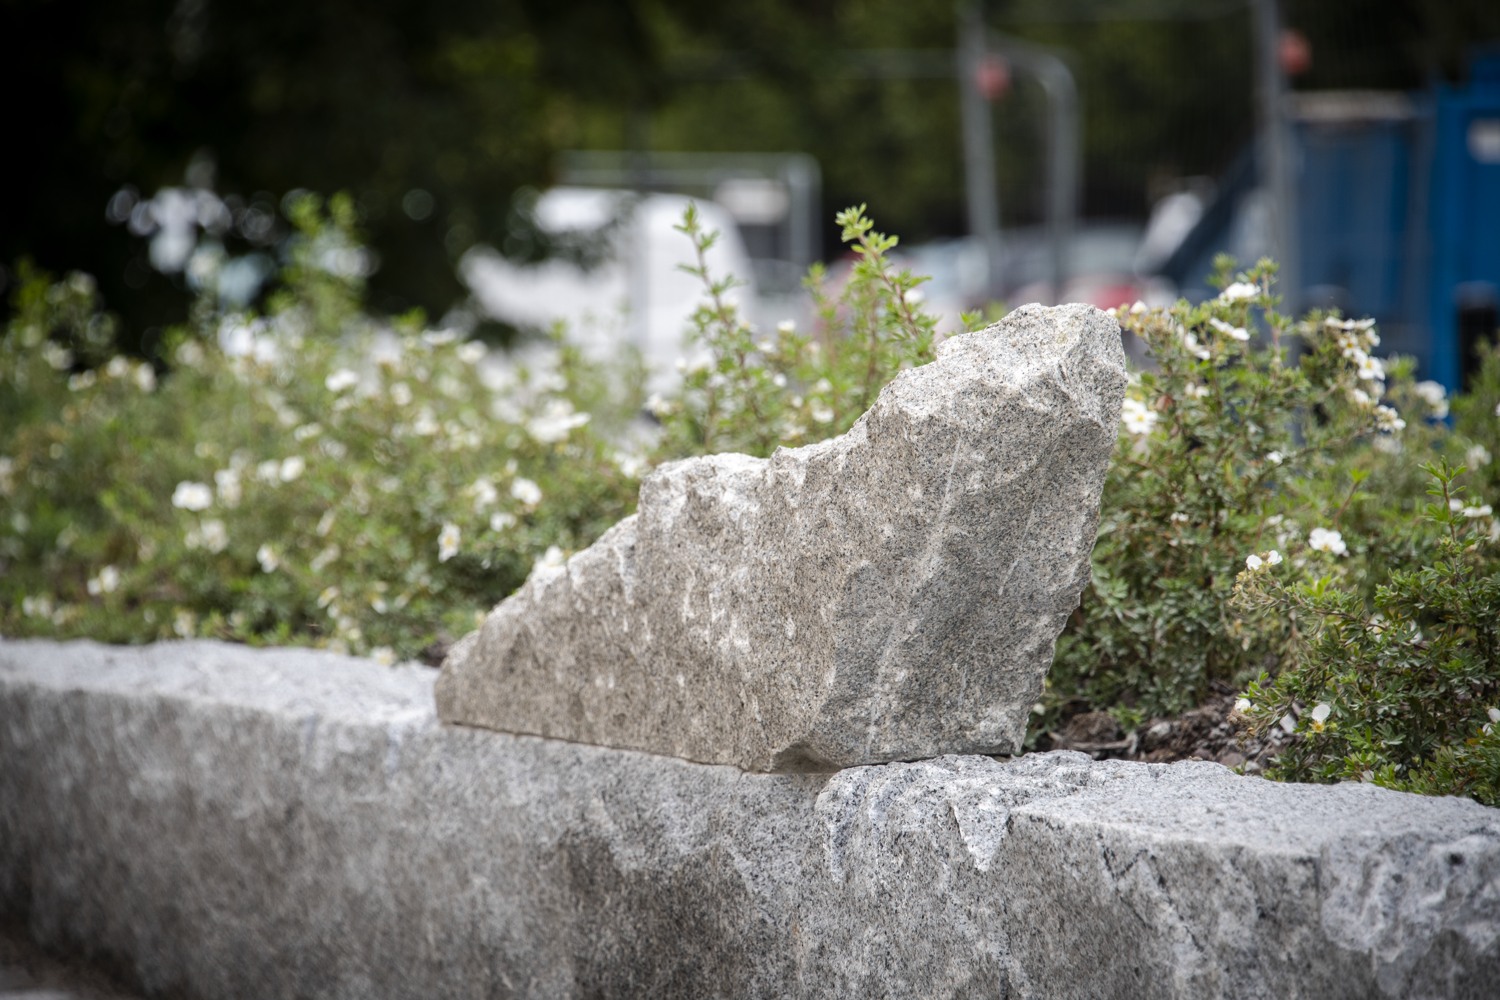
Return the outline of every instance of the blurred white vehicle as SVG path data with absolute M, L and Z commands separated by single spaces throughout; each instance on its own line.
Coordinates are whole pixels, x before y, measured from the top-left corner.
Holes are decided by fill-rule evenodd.
M 672 194 L 641 194 L 609 189 L 559 187 L 541 194 L 534 207 L 535 221 L 548 235 L 561 236 L 609 232 L 610 250 L 601 264 L 588 270 L 570 261 L 553 259 L 527 265 L 513 263 L 491 248 L 474 248 L 462 259 L 459 271 L 479 304 L 491 317 L 525 328 L 547 329 L 559 321 L 567 325 L 570 339 L 601 360 L 615 359 L 624 343 L 638 347 L 651 373 L 651 386 L 660 390 L 677 379 L 678 361 L 686 355 L 685 338 L 693 312 L 704 297 L 703 283 L 679 267 L 697 263 L 690 239 L 676 230 L 690 201 L 696 201 L 703 228 L 721 234 L 706 256 L 711 275 L 732 275 L 745 283 L 727 296 L 748 310 L 754 300 L 752 265 L 732 217 L 714 202 Z

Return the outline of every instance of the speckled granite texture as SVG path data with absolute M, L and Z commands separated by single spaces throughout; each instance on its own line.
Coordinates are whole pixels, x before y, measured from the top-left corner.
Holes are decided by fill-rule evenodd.
M 153 995 L 195 998 L 655 997 L 1359 998 L 1492 997 L 1500 976 L 1500 813 L 1465 800 L 1420 798 L 1364 786 L 1291 786 L 1235 776 L 1218 765 L 1095 763 L 1080 754 L 1044 754 L 1003 762 L 973 755 L 848 769 L 832 775 L 760 774 L 638 753 L 438 724 L 432 708 L 432 673 L 304 651 L 255 650 L 198 641 L 127 650 L 84 643 L 0 642 L 0 915 L 50 946 L 102 960 Z
M 755 771 L 820 770 L 955 752 L 1016 753 L 1060 632 L 1087 579 L 1103 483 L 1117 430 L 1126 377 L 1119 325 L 1113 317 L 1089 306 L 1022 307 L 989 329 L 945 341 L 935 362 L 900 374 L 845 436 L 761 459 L 725 454 L 667 464 L 642 483 L 639 510 L 558 569 L 540 569 L 450 654 L 438 685 L 438 708 L 444 721 L 658 753 Z

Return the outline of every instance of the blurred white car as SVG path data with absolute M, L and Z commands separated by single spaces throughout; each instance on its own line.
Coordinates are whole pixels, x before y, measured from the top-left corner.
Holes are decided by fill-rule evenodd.
M 636 345 L 649 367 L 653 389 L 671 385 L 677 376 L 677 361 L 685 355 L 685 336 L 692 314 L 705 295 L 701 280 L 680 268 L 697 263 L 690 239 L 676 230 L 690 201 L 696 202 L 703 229 L 720 233 L 707 255 L 708 270 L 715 277 L 731 275 L 744 282 L 727 296 L 748 310 L 754 300 L 752 266 L 733 219 L 717 203 L 673 194 L 641 194 L 611 189 L 560 187 L 541 194 L 534 207 L 534 217 L 541 230 L 553 236 L 600 234 L 611 242 L 603 263 L 588 270 L 571 261 L 552 259 L 533 264 L 515 264 L 491 248 L 473 248 L 461 261 L 460 272 L 480 306 L 493 318 L 524 328 L 547 329 L 559 322 L 566 324 L 571 340 L 602 361 L 617 358 L 622 344 Z

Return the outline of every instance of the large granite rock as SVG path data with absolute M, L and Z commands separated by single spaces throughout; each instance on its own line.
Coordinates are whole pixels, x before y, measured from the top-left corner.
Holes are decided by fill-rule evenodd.
M 561 568 L 540 569 L 451 652 L 437 685 L 438 712 L 445 721 L 659 753 L 755 771 L 816 770 L 955 752 L 1016 753 L 1065 620 L 1086 582 L 1105 472 L 1117 430 L 1126 377 L 1118 324 L 1096 308 L 1025 306 L 985 331 L 947 340 L 934 363 L 900 374 L 845 436 L 763 459 L 727 454 L 665 464 L 642 483 L 639 510 Z
M 652 755 L 440 725 L 431 710 L 432 673 L 307 652 L 180 642 L 142 649 L 0 641 L 0 922 L 17 922 L 45 946 L 106 962 L 149 995 L 218 1000 L 365 997 L 728 998 L 794 997 L 1229 998 L 1493 998 L 1500 979 L 1500 813 L 1466 800 L 1423 798 L 1362 785 L 1296 786 L 1238 777 L 1216 764 L 1095 763 L 1077 753 L 1035 755 L 1007 762 L 972 756 L 847 769 L 835 775 L 755 774 Z

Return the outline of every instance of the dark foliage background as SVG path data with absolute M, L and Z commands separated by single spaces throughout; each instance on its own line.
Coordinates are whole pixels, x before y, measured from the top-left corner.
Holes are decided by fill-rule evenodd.
M 124 185 L 149 193 L 191 179 L 266 205 L 290 190 L 351 191 L 382 266 L 372 281 L 373 306 L 394 312 L 418 304 L 438 314 L 461 294 L 452 262 L 476 240 L 536 252 L 512 208 L 515 191 L 549 184 L 559 150 L 575 148 L 810 152 L 823 166 L 826 219 L 840 206 L 868 201 L 885 227 L 912 240 L 962 233 L 964 216 L 957 99 L 952 79 L 880 72 L 881 52 L 951 52 L 957 32 L 954 0 L 746 0 L 726 5 L 677 0 L 299 0 L 123 0 L 71 3 L 55 0 L 0 0 L 0 64 L 8 185 L 0 206 L 0 264 L 28 254 L 45 268 L 89 270 L 138 345 L 185 309 L 179 288 L 146 264 L 144 242 L 105 220 L 104 205 Z M 1097 217 L 1140 217 L 1171 178 L 1219 172 L 1253 134 L 1251 16 L 1243 0 L 990 0 L 984 14 L 995 29 L 1064 51 L 1078 76 L 1085 124 L 1084 213 Z M 1412 88 L 1461 76 L 1470 46 L 1500 36 L 1500 5 L 1487 0 L 1284 0 L 1284 20 L 1309 40 L 1313 60 L 1296 87 Z M 1036 221 L 1042 212 L 1040 88 L 1019 77 L 994 108 L 1003 211 L 1007 225 Z

